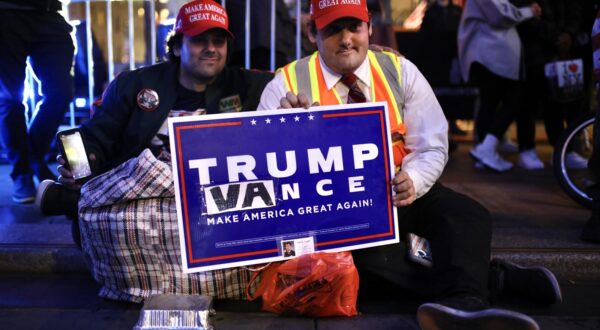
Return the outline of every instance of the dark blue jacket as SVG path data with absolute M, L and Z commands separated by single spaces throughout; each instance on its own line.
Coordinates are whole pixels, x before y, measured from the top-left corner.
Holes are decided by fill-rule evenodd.
M 97 160 L 93 166 L 94 174 L 100 174 L 117 166 L 127 160 L 139 155 L 145 148 L 149 147 L 152 139 L 166 119 L 175 104 L 177 95 L 177 85 L 178 63 L 169 61 L 132 71 L 121 73 L 108 87 L 104 94 L 101 105 L 96 108 L 93 117 L 81 126 L 85 146 L 88 153 L 95 153 Z M 251 111 L 256 110 L 263 90 L 266 85 L 273 77 L 272 73 L 253 71 L 236 68 L 225 68 L 213 84 L 208 85 L 205 94 L 206 109 L 208 114 L 219 113 L 219 101 L 224 98 L 238 94 L 242 104 L 242 111 Z M 143 111 L 137 104 L 137 95 L 143 89 L 152 89 L 159 95 L 159 105 L 154 111 Z

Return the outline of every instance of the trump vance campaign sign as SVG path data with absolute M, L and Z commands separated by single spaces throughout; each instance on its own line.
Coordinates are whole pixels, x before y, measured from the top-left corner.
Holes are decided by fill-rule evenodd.
M 183 267 L 186 273 L 276 261 L 316 251 L 343 251 L 399 242 L 396 214 L 392 204 L 392 187 L 393 169 L 387 109 L 387 103 L 365 103 L 358 104 L 299 109 L 246 112 L 205 116 L 169 118 L 169 126 Z

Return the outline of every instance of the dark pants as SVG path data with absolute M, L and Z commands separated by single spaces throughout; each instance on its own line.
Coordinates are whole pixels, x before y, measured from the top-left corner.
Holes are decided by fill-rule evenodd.
M 477 62 L 472 64 L 471 71 L 471 79 L 479 89 L 481 102 L 479 111 L 476 115 L 475 120 L 475 127 L 478 141 L 482 142 L 486 134 L 492 134 L 501 140 L 513 120 L 515 119 L 519 109 L 519 102 L 521 102 L 521 82 L 501 77 L 493 73 Z M 502 106 L 499 110 L 500 104 Z
M 562 103 L 556 101 L 548 100 L 544 105 L 543 115 L 546 132 L 550 145 L 554 146 L 567 125 L 579 117 L 582 112 L 583 108 L 582 109 L 583 100 L 581 99 Z
M 72 73 L 74 46 L 70 34 L 72 28 L 57 12 L 9 10 L 0 10 L 0 73 L 0 140 L 8 150 L 8 157 L 13 167 L 11 174 L 12 178 L 25 174 L 34 174 L 43 180 L 48 173 L 44 158 L 73 96 L 73 80 Z M 25 109 L 22 103 L 23 97 L 26 64 L 27 56 L 40 84 L 43 99 L 28 129 L 26 124 Z
M 360 274 L 380 276 L 400 288 L 413 292 L 422 297 L 434 299 L 465 295 L 475 296 L 485 301 L 489 300 L 487 287 L 490 255 L 491 233 L 491 216 L 485 208 L 472 199 L 436 183 L 427 194 L 416 200 L 412 205 L 398 209 L 399 226 L 402 239 L 410 232 L 429 239 L 433 261 L 433 268 L 426 268 L 407 260 L 404 243 L 353 251 L 354 258 Z
M 599 133 L 600 125 L 600 104 L 596 107 L 594 127 L 593 145 L 593 149 L 591 157 L 588 163 L 588 167 L 594 179 L 595 184 L 590 187 L 588 193 L 592 197 L 593 201 L 593 216 L 597 224 L 600 225 L 600 131 Z M 600 101 L 600 94 L 597 94 L 597 100 Z M 599 89 L 596 93 L 600 93 Z
M 531 66 L 527 68 L 526 80 L 523 84 L 525 98 L 524 97 L 517 115 L 517 130 L 519 146 L 521 151 L 531 149 L 535 147 L 535 119 L 538 112 L 546 102 L 548 90 L 546 86 L 547 82 L 543 72 L 543 66 Z
M 592 155 L 590 160 L 588 166 L 594 177 L 596 181 L 596 187 L 600 186 L 599 179 L 600 181 L 600 134 L 599 130 L 600 126 L 600 105 L 596 108 L 596 112 L 594 126 L 594 135 L 593 139 L 594 143 L 594 147 Z M 600 96 L 597 98 L 600 99 Z
M 587 191 L 588 195 L 592 198 L 592 211 L 590 219 L 584 226 L 581 238 L 589 242 L 600 243 L 600 147 L 599 149 L 600 141 L 600 132 L 598 131 L 600 119 L 600 107 L 596 108 L 594 127 L 593 148 L 592 155 L 588 163 L 588 167 L 593 177 L 595 183 L 588 188 Z M 600 101 L 600 94 L 597 94 L 597 98 Z M 597 93 L 599 89 L 597 87 Z
M 521 108 L 518 113 L 517 122 L 518 127 L 519 145 L 523 144 L 529 146 L 528 148 L 522 148 L 525 150 L 533 148 L 535 143 L 535 117 L 541 107 L 545 126 L 546 132 L 550 145 L 554 146 L 561 134 L 565 129 L 567 124 L 575 120 L 582 113 L 583 107 L 583 99 L 576 100 L 565 102 L 560 102 L 551 98 L 547 80 L 544 74 L 544 66 L 541 65 L 527 67 L 527 81 L 523 84 L 525 91 Z

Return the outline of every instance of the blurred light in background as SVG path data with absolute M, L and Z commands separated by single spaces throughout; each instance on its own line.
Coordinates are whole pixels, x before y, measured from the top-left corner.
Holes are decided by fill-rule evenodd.
M 79 97 L 75 99 L 75 106 L 78 108 L 85 108 L 87 104 L 87 99 L 85 98 Z

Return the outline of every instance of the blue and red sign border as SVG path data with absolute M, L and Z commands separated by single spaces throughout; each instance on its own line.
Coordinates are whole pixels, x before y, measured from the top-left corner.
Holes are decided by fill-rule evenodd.
M 387 103 L 382 102 L 358 104 L 314 107 L 309 110 L 303 109 L 270 110 L 262 111 L 232 113 L 204 116 L 169 118 L 169 132 L 171 139 L 172 161 L 179 226 L 180 242 L 184 272 L 195 272 L 283 260 L 280 256 L 259 258 L 246 261 L 226 262 L 222 264 L 206 266 L 193 266 L 199 263 L 218 260 L 224 260 L 242 257 L 267 255 L 279 252 L 278 248 L 201 258 L 194 258 L 191 244 L 190 217 L 188 213 L 185 182 L 185 175 L 181 140 L 181 132 L 190 129 L 208 129 L 212 128 L 243 125 L 239 118 L 250 117 L 258 118 L 276 115 L 301 113 L 305 115 L 308 111 L 316 115 L 321 114 L 323 119 L 329 119 L 352 116 L 378 115 L 381 123 L 381 134 L 383 149 L 387 152 L 383 153 L 386 177 L 386 182 L 391 182 L 393 174 L 393 165 L 391 155 L 391 140 L 389 134 L 389 120 Z M 387 210 L 388 232 L 329 241 L 322 241 L 315 243 L 316 247 L 324 247 L 342 243 L 364 241 L 369 239 L 389 237 L 389 239 L 372 243 L 360 244 L 331 249 L 316 249 L 320 251 L 345 251 L 395 243 L 399 242 L 397 214 L 392 204 L 392 188 L 390 183 L 386 189 L 387 201 Z M 336 110 L 347 110 L 350 109 L 355 110 L 350 112 L 342 112 L 336 113 Z

